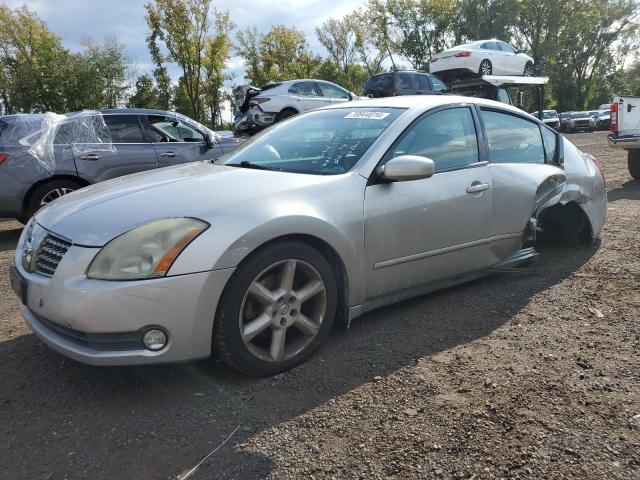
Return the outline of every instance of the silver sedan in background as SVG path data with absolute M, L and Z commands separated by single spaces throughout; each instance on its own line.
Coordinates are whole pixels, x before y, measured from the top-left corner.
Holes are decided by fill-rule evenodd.
M 35 333 L 49 346 L 76 360 L 98 365 L 142 364 L 191 360 L 216 354 L 242 372 L 263 376 L 285 371 L 306 360 L 326 338 L 336 318 L 346 322 L 376 307 L 469 280 L 525 261 L 535 255 L 534 242 L 540 231 L 574 243 L 593 241 L 604 226 L 607 204 L 601 165 L 531 115 L 501 103 L 456 96 L 407 96 L 341 104 L 293 117 L 256 136 L 220 160 L 187 164 L 119 178 L 74 192 L 41 209 L 22 232 L 11 281 L 21 300 L 21 312 Z

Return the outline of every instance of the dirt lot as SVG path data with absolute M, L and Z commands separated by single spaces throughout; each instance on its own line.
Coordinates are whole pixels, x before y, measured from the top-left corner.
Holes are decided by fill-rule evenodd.
M 175 478 L 187 471 L 239 427 L 228 443 L 211 456 L 190 478 L 440 478 L 470 479 L 513 478 L 640 479 L 640 182 L 633 182 L 626 170 L 626 155 L 607 149 L 604 133 L 570 135 L 570 139 L 604 163 L 609 184 L 609 218 L 600 242 L 579 250 L 553 244 L 541 245 L 541 260 L 523 273 L 503 274 L 375 311 L 356 321 L 349 330 L 336 329 L 327 345 L 308 363 L 277 378 L 256 380 L 229 371 L 223 364 L 212 362 L 145 368 L 96 368 L 72 362 L 43 346 L 22 322 L 5 273 L 0 278 L 0 479 L 67 478 Z M 20 226 L 14 222 L 0 222 L 0 272 L 12 263 Z

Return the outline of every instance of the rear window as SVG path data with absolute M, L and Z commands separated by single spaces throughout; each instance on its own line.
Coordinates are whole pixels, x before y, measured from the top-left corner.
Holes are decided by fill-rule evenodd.
M 365 84 L 364 90 L 393 90 L 393 73 L 388 73 L 386 74 L 382 74 L 371 77 Z

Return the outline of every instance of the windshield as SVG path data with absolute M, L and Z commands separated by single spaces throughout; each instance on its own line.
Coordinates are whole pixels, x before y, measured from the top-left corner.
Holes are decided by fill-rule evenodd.
M 543 114 L 543 119 L 550 119 L 555 118 L 557 117 L 557 113 L 554 111 L 544 111 Z
M 381 134 L 405 110 L 397 108 L 370 108 L 345 108 L 315 111 L 295 117 L 288 121 L 274 126 L 244 143 L 221 159 L 221 164 L 278 170 L 288 172 L 327 175 L 341 174 L 350 170 Z

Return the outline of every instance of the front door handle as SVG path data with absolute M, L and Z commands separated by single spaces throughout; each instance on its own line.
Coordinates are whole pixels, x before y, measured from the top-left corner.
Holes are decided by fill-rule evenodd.
M 165 157 L 169 157 L 171 158 L 176 157 L 176 153 L 172 152 L 163 152 L 165 153 L 161 153 L 160 156 Z
M 101 156 L 94 154 L 88 154 L 78 157 L 83 160 L 95 161 L 100 159 L 101 157 Z
M 489 189 L 491 185 L 478 182 L 473 182 L 470 186 L 466 188 L 466 192 L 472 194 L 474 193 L 478 193 Z

